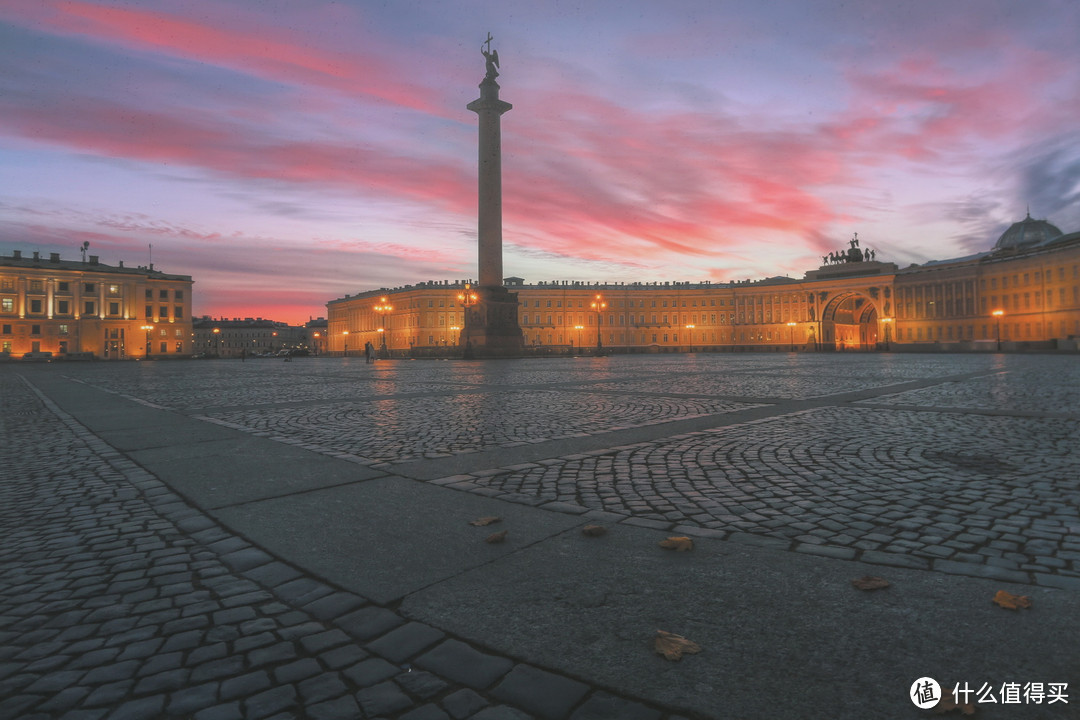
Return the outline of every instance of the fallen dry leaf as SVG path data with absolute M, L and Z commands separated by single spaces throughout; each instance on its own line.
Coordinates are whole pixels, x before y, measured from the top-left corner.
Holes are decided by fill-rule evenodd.
M 885 588 L 890 586 L 889 582 L 883 578 L 872 576 L 865 576 L 851 581 L 852 585 L 858 589 L 868 591 Z
M 999 590 L 991 601 L 1004 608 L 1015 610 L 1021 608 L 1030 608 L 1032 605 L 1030 597 L 1022 595 L 1014 595 L 1003 590 Z
M 944 691 L 942 699 L 932 709 L 933 714 L 945 714 L 957 711 L 961 714 L 971 716 L 975 714 L 977 709 L 975 703 L 956 704 L 952 691 Z
M 682 636 L 657 629 L 654 641 L 654 648 L 657 653 L 664 656 L 667 660 L 678 661 L 685 654 L 696 654 L 702 651 L 700 646 Z
M 661 547 L 667 550 L 673 550 L 681 552 L 688 551 L 693 549 L 693 542 L 690 537 L 680 536 L 675 537 L 669 537 L 659 543 Z
M 591 537 L 598 537 L 607 534 L 607 527 L 596 525 L 587 525 L 582 528 L 582 534 Z
M 468 524 L 479 527 L 485 526 L 501 522 L 501 518 L 494 516 L 487 516 L 472 521 Z
M 500 543 L 504 542 L 508 534 L 508 530 L 504 530 L 488 536 L 485 540 L 485 542 L 493 544 Z

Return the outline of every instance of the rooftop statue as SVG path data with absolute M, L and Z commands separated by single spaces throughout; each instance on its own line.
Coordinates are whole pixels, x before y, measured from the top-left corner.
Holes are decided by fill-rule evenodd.
M 490 31 L 484 44 L 488 46 L 485 50 L 482 45 L 481 52 L 485 58 L 486 62 L 486 80 L 494 80 L 499 74 L 497 69 L 499 66 L 498 50 L 492 51 L 490 48 L 492 37 Z

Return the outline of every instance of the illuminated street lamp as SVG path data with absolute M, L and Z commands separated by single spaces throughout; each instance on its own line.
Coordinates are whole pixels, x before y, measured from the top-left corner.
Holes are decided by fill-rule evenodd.
M 472 290 L 471 283 L 465 283 L 464 288 L 464 292 L 459 294 L 458 298 L 464 307 L 463 322 L 464 327 L 467 329 L 469 321 L 469 308 L 477 302 L 478 298 L 477 294 Z
M 145 357 L 148 359 L 150 355 L 151 333 L 155 326 L 148 324 L 141 326 L 141 329 L 145 331 Z
M 459 326 L 451 326 L 450 329 L 454 333 L 455 341 L 455 345 L 459 344 L 460 336 L 459 332 L 462 328 Z M 444 345 L 448 344 L 444 336 L 444 338 Z
M 381 338 L 381 346 L 384 351 L 387 349 L 385 327 L 386 329 L 386 313 L 392 311 L 393 307 L 387 303 L 387 297 L 380 297 L 380 304 L 374 306 L 373 308 L 375 312 L 380 313 L 382 327 L 378 328 L 378 333 L 382 333 Z
M 347 358 L 348 350 L 348 341 L 349 331 L 345 329 L 342 333 L 344 340 L 344 349 L 343 356 Z
M 599 354 L 602 350 L 601 323 L 602 318 L 601 313 L 608 306 L 600 294 L 597 294 L 590 307 L 597 312 L 597 351 Z
M 318 332 L 314 332 L 313 335 L 314 340 L 313 343 L 313 350 L 316 357 L 318 356 L 319 345 L 321 334 Z
M 693 347 L 693 330 L 697 327 L 693 324 L 688 324 L 684 327 L 689 331 L 689 352 L 692 353 L 694 352 Z
M 894 319 L 891 317 L 885 317 L 880 320 L 884 325 L 884 330 L 886 350 L 887 352 L 890 351 L 890 328 L 892 323 Z
M 471 359 L 473 352 L 468 330 L 469 320 L 469 308 L 478 301 L 478 295 L 473 291 L 471 283 L 464 283 L 464 292 L 459 294 L 458 297 L 463 306 L 463 325 L 465 329 L 466 341 L 464 352 L 464 358 Z M 457 344 L 460 344 L 460 335 Z
M 1004 314 L 1004 311 L 999 309 L 992 312 L 992 315 L 996 317 L 997 321 L 997 352 L 1001 351 L 1002 344 L 1001 329 L 1001 319 Z
M 789 328 L 789 338 L 792 352 L 796 351 L 795 350 L 793 335 L 794 329 L 797 323 L 793 321 L 790 321 L 786 324 Z
M 214 347 L 216 356 L 220 356 L 220 328 L 215 327 L 212 331 L 215 341 Z
M 582 346 L 581 341 L 581 332 L 585 327 L 582 325 L 576 325 L 573 327 L 577 330 L 578 340 L 578 344 L 579 350 Z M 571 338 L 571 345 L 573 345 L 573 338 Z

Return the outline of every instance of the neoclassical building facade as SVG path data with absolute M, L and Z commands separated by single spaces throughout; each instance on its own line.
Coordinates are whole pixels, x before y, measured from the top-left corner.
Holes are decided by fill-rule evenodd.
M 29 257 L 16 249 L 11 256 L 0 256 L 0 358 L 61 358 L 70 357 L 112 359 L 185 356 L 191 353 L 191 309 L 193 280 L 190 276 L 167 274 L 149 267 L 110 266 L 100 263 L 97 255 L 78 261 L 62 260 L 57 252 L 46 257 L 35 251 Z
M 851 240 L 851 248 L 824 258 L 828 262 L 799 280 L 783 277 L 732 283 L 637 283 L 597 284 L 563 281 L 526 284 L 519 277 L 505 280 L 519 298 L 519 321 L 527 347 L 535 351 L 599 347 L 616 351 L 840 350 L 923 350 L 1076 349 L 1080 331 L 1080 232 L 1065 234 L 1047 221 L 1027 218 L 1012 225 L 990 250 L 967 257 L 900 268 L 858 248 L 858 240 Z M 362 354 L 366 342 L 389 354 L 417 353 L 458 345 L 472 291 L 465 282 L 442 281 L 364 292 L 328 302 L 327 347 L 331 354 Z

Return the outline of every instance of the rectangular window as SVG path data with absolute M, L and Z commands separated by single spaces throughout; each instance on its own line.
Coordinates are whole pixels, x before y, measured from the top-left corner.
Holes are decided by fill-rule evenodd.
M 65 300 L 58 300 L 56 305 L 56 309 L 57 313 L 62 315 L 66 315 L 70 313 L 70 305 L 69 301 Z
M 41 326 L 37 324 L 33 324 L 35 325 L 31 325 L 31 334 L 36 336 L 41 335 Z
M 120 287 L 114 284 L 108 286 L 108 294 L 111 296 L 116 296 L 120 294 Z
M 94 293 L 96 289 L 95 283 L 83 283 L 83 293 Z
M 88 301 L 84 303 L 84 311 L 83 311 L 85 315 L 93 315 L 95 312 L 95 303 L 92 301 Z
M 2 312 L 9 313 L 14 312 L 14 298 L 2 298 L 0 301 L 0 309 Z
M 159 306 L 159 318 L 166 319 L 168 318 L 168 306 Z
M 29 299 L 29 312 L 34 314 L 38 314 L 42 313 L 43 304 L 41 299 Z
M 65 336 L 69 334 L 69 326 L 66 324 L 60 324 L 58 327 L 58 332 L 60 336 Z
M 117 302 L 110 302 L 108 306 L 110 315 L 120 315 L 120 304 Z
M 174 306 L 174 313 L 173 317 L 177 319 L 183 319 L 183 306 Z
M 183 300 L 184 294 L 182 290 L 175 290 L 174 293 L 174 297 L 176 301 L 180 301 Z
M 57 283 L 57 292 L 66 293 L 70 292 L 70 286 L 69 282 L 65 281 L 61 281 Z
M 159 299 L 163 300 L 167 300 L 168 298 L 168 290 L 164 289 L 163 289 L 159 291 Z
M 30 292 L 43 292 L 44 289 L 43 282 L 41 279 L 30 280 Z
M 12 325 L 8 324 L 4 324 L 2 327 L 2 333 L 6 335 L 8 335 L 12 334 Z
M 145 308 L 145 317 L 148 318 L 152 318 L 153 316 L 153 309 L 151 305 L 146 305 Z

